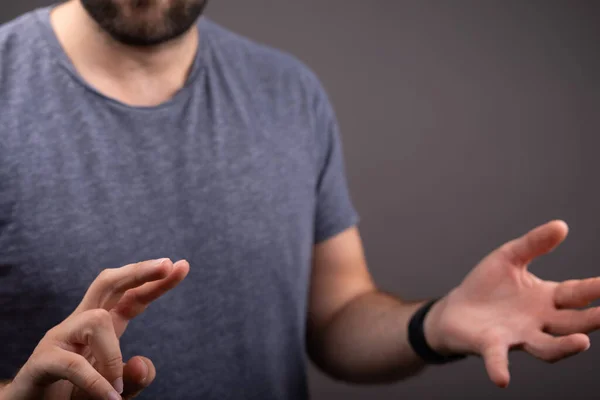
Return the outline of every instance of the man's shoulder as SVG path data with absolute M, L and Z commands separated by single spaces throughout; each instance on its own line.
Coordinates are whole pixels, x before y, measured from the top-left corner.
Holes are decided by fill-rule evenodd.
M 19 16 L 0 25 L 0 90 L 2 97 L 6 97 L 9 90 L 17 90 L 20 94 L 23 90 L 18 90 L 19 85 L 26 85 L 35 74 L 36 67 L 41 61 L 42 55 L 46 54 L 45 47 L 45 42 L 40 34 L 39 17 L 40 9 L 35 9 Z
M 6 51 L 16 50 L 21 51 L 32 48 L 39 44 L 36 39 L 39 37 L 36 30 L 40 9 L 36 9 L 20 15 L 10 20 L 0 24 L 0 54 L 4 59 Z
M 203 17 L 200 23 L 201 34 L 205 34 L 205 39 L 209 41 L 211 46 L 226 53 L 231 57 L 237 58 L 241 60 L 255 62 L 260 62 L 271 65 L 275 67 L 306 67 L 297 57 L 288 52 L 257 41 L 222 25 L 210 19 Z
M 315 71 L 297 56 L 287 51 L 265 44 L 227 28 L 212 20 L 203 17 L 201 24 L 201 34 L 205 33 L 204 38 L 208 43 L 208 49 L 213 64 L 217 64 L 221 68 L 225 68 L 244 75 L 247 79 L 253 79 L 263 85 L 283 85 L 293 90 L 295 86 L 301 86 L 303 90 L 324 92 L 319 79 Z

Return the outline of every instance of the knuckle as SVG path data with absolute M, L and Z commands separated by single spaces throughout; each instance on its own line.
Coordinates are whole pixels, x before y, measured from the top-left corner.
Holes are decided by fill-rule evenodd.
M 507 255 L 512 255 L 513 253 L 514 248 L 518 243 L 518 239 L 514 238 L 508 241 L 507 241 L 501 245 L 498 249 L 501 253 L 502 252 Z
M 94 374 L 86 379 L 86 388 L 89 393 L 95 393 L 100 391 L 103 385 L 103 378 L 98 374 Z
M 51 366 L 56 360 L 60 360 L 61 355 L 59 349 L 62 347 L 60 342 L 56 341 L 52 338 L 44 338 L 40 342 L 33 351 L 28 362 L 30 362 L 34 365 L 38 367 L 43 367 L 44 371 L 52 367 Z
M 141 262 L 136 264 L 135 263 L 134 273 L 133 271 L 134 286 L 138 286 L 144 283 L 144 273 L 145 269 L 148 265 L 148 262 Z
M 121 369 L 123 366 L 123 359 L 121 355 L 122 354 L 118 354 L 107 358 L 103 363 L 105 368 L 112 370 L 117 369 Z
M 45 357 L 41 355 L 32 355 L 27 362 L 19 372 L 19 375 L 23 374 L 30 378 L 32 382 L 40 383 L 49 372 L 48 364 L 44 361 Z
M 514 257 L 514 250 L 515 242 L 513 241 L 509 241 L 500 246 L 497 250 L 496 253 L 500 258 L 501 259 L 508 262 L 512 262 L 512 260 Z
M 95 327 L 99 326 L 101 327 L 105 327 L 112 324 L 112 318 L 109 311 L 102 309 L 95 309 L 87 312 L 87 323 Z
M 25 366 L 29 368 L 24 368 L 32 375 L 37 375 L 41 373 L 46 369 L 43 364 L 46 357 L 46 352 L 42 349 L 37 348 L 30 357 L 25 365 Z
M 118 274 L 116 269 L 105 269 L 99 274 L 94 283 L 96 287 L 97 286 L 103 290 L 115 291 L 115 288 L 118 282 L 117 281 Z
M 65 375 L 71 380 L 81 369 L 83 365 L 86 361 L 83 357 L 79 355 L 74 353 L 69 353 L 71 354 L 63 359 L 64 365 Z
M 52 344 L 54 343 L 53 340 L 49 339 L 43 339 L 33 351 L 31 355 L 32 358 L 43 357 L 45 357 L 45 354 L 52 353 L 54 348 Z
M 114 273 L 114 269 L 103 269 L 105 270 L 101 271 L 96 279 L 97 282 L 104 283 L 111 280 L 110 279 Z
M 43 337 L 41 342 L 53 341 L 59 334 L 60 325 L 57 325 L 48 330 L 44 336 Z

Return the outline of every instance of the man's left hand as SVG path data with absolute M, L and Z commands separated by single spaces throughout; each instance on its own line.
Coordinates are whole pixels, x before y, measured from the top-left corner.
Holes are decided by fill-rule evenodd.
M 533 230 L 521 237 L 505 244 L 487 256 L 467 276 L 460 285 L 432 307 L 425 321 L 426 340 L 434 350 L 444 354 L 460 353 L 477 355 L 483 358 L 490 379 L 501 388 L 509 384 L 508 355 L 510 350 L 519 349 L 547 362 L 555 362 L 587 350 L 591 344 L 587 333 L 600 328 L 600 308 L 586 307 L 600 297 L 600 278 L 559 282 L 545 281 L 528 272 L 528 266 L 532 260 L 551 251 L 564 241 L 568 233 L 568 226 L 562 221 L 552 221 Z

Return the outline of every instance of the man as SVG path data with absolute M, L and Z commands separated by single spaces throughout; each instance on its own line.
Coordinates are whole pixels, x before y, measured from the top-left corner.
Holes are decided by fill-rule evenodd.
M 469 354 L 482 357 L 491 380 L 501 388 L 509 384 L 508 350 L 517 347 L 543 360 L 556 361 L 589 348 L 588 332 L 598 328 L 600 317 L 596 309 L 579 309 L 600 296 L 600 280 L 545 282 L 526 271 L 529 261 L 557 247 L 568 235 L 565 222 L 551 221 L 504 245 L 483 259 L 458 287 L 437 302 L 406 302 L 378 291 L 369 274 L 345 177 L 341 142 L 333 110 L 316 76 L 292 57 L 236 35 L 201 16 L 205 0 L 71 0 L 61 5 L 29 12 L 1 29 L 0 256 L 4 278 L 0 291 L 3 353 L 0 376 L 9 380 L 24 363 L 46 331 L 69 315 L 99 270 L 162 257 L 190 261 L 189 277 L 132 323 L 120 339 L 124 358 L 142 354 L 155 364 L 157 377 L 141 396 L 145 398 L 198 399 L 307 399 L 305 353 L 331 377 L 349 382 L 391 382 L 419 373 L 429 363 L 451 362 Z M 144 384 L 130 377 L 124 386 Z

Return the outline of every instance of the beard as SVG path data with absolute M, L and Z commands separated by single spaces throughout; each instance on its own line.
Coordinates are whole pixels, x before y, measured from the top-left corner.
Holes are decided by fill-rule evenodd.
M 117 41 L 128 46 L 143 47 L 156 46 L 176 39 L 189 31 L 203 13 L 208 0 L 80 0 L 84 8 L 94 21 L 108 34 Z

